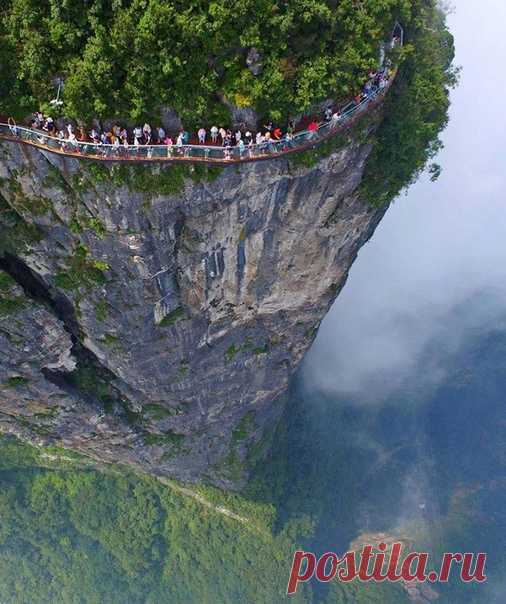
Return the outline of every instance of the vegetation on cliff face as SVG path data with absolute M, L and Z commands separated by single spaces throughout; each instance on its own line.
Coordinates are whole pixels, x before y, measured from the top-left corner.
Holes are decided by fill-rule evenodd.
M 189 126 L 199 121 L 227 120 L 225 99 L 237 107 L 256 109 L 259 114 L 278 120 L 306 110 L 315 102 L 330 96 L 348 96 L 360 87 L 370 69 L 377 66 L 380 43 L 387 39 L 397 18 L 408 27 L 428 0 L 362 0 L 359 5 L 353 0 L 236 0 L 230 3 L 194 0 L 92 0 L 84 6 L 80 0 L 0 0 L 0 62 L 3 76 L 0 85 L 0 112 L 22 115 L 46 104 L 55 94 L 55 77 L 64 78 L 64 113 L 71 117 L 87 119 L 93 117 L 142 119 L 154 115 L 162 105 L 174 108 Z M 247 60 L 252 51 L 258 51 L 258 60 L 253 64 Z
M 449 89 L 457 83 L 458 71 L 453 67 L 454 49 L 453 38 L 447 28 L 444 15 L 438 7 L 436 0 L 428 0 L 419 3 L 414 3 L 413 20 L 406 30 L 407 42 L 403 50 L 404 57 L 394 86 L 387 98 L 384 110 L 384 119 L 376 134 L 372 152 L 367 162 L 362 188 L 363 195 L 374 205 L 389 203 L 404 189 L 415 181 L 443 146 L 438 136 L 448 123 Z M 441 170 L 437 164 L 431 164 L 430 171 L 435 180 Z

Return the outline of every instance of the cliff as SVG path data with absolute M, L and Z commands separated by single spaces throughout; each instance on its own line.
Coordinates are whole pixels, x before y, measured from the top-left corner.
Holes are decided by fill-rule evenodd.
M 0 148 L 0 430 L 38 444 L 57 444 L 108 462 L 121 462 L 152 473 L 190 481 L 205 479 L 229 489 L 242 485 L 249 465 L 261 456 L 281 412 L 287 383 L 314 339 L 319 324 L 342 287 L 359 249 L 368 240 L 385 211 L 363 202 L 357 192 L 371 148 L 363 131 L 373 127 L 370 122 L 309 168 L 287 158 L 217 169 L 149 166 L 130 168 L 61 157 L 20 144 L 4 142 Z

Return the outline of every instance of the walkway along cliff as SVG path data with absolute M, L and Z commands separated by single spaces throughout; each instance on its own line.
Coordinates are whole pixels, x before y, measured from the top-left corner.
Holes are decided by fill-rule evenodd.
M 370 138 L 381 120 L 381 96 L 368 100 L 368 112 L 336 131 L 298 149 L 302 154 L 276 153 L 265 161 L 232 162 L 214 167 L 208 163 L 89 161 L 32 140 L 18 140 L 19 132 L 3 132 L 0 150 L 0 430 L 40 445 L 55 445 L 83 453 L 101 461 L 124 463 L 143 471 L 191 482 L 204 479 L 224 488 L 239 488 L 248 476 L 248 469 L 264 454 L 283 407 L 288 382 L 313 341 L 321 321 L 344 284 L 359 249 L 368 240 L 387 209 L 369 206 L 359 195 L 364 166 L 371 149 Z
M 246 147 L 235 146 L 231 147 L 208 144 L 190 145 L 159 144 L 127 145 L 97 144 L 90 141 L 74 141 L 49 135 L 43 130 L 18 126 L 11 117 L 5 122 L 0 121 L 0 139 L 15 141 L 60 155 L 103 162 L 141 163 L 202 163 L 212 165 L 223 165 L 266 160 L 289 155 L 310 149 L 333 137 L 337 136 L 350 127 L 366 113 L 370 111 L 382 101 L 394 80 L 396 73 L 386 68 L 377 75 L 381 82 L 381 86 L 377 86 L 357 101 L 348 102 L 336 112 L 337 119 L 332 119 L 319 124 L 316 131 L 300 130 L 290 137 L 286 136 L 279 140 L 273 139 Z

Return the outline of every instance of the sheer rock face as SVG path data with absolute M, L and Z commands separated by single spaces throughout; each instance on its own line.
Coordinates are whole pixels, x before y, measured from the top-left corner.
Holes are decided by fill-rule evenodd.
M 178 194 L 163 195 L 134 192 L 147 172 L 155 190 L 159 171 L 177 171 L 179 167 L 147 167 L 126 185 L 121 183 L 118 168 L 102 167 L 99 179 L 92 165 L 7 142 L 0 146 L 0 180 L 4 209 L 0 217 L 0 238 L 12 236 L 12 208 L 25 223 L 38 225 L 39 234 L 11 245 L 0 264 L 18 283 L 19 297 L 26 297 L 26 304 L 0 315 L 0 428 L 36 442 L 60 444 L 106 461 L 123 462 L 148 471 L 191 481 L 206 479 L 226 488 L 239 487 L 254 456 L 259 454 L 282 409 L 281 401 L 289 379 L 312 343 L 320 323 L 344 283 L 357 252 L 373 232 L 385 210 L 371 209 L 356 193 L 370 147 L 352 141 L 313 168 L 296 168 L 284 159 L 227 167 L 214 181 L 187 179 Z M 79 376 L 84 364 L 97 374 L 97 387 L 83 388 Z M 97 388 L 108 381 L 111 397 Z

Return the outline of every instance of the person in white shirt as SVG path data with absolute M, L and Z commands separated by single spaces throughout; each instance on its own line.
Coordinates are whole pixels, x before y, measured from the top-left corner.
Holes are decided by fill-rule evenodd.
M 332 126 L 336 126 L 341 119 L 341 114 L 337 111 L 333 113 L 332 118 Z
M 198 131 L 198 136 L 199 142 L 200 144 L 204 144 L 206 139 L 206 135 L 207 135 L 206 131 L 202 126 Z
M 173 146 L 173 141 L 171 137 L 170 136 L 166 136 L 165 141 L 164 141 L 167 147 L 167 157 L 171 157 L 172 156 Z
M 213 144 L 216 144 L 219 131 L 217 126 L 213 125 L 210 131 L 211 133 L 211 139 Z

